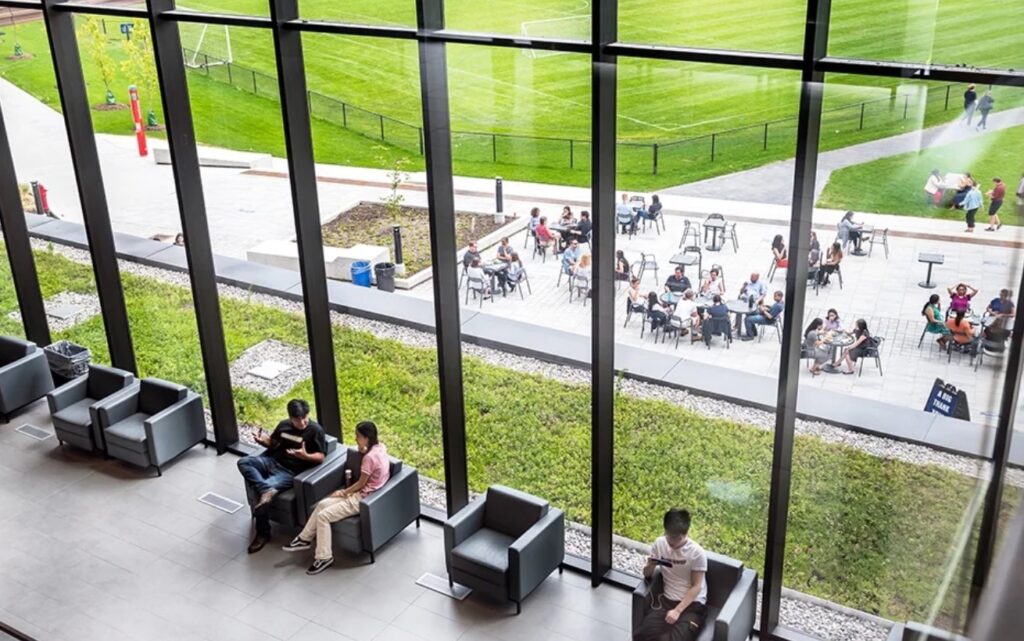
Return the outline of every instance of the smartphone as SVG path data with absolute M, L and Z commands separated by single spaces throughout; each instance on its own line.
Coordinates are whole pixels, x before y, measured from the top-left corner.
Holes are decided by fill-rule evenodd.
M 650 557 L 650 561 L 656 564 L 665 567 L 673 567 L 673 563 L 670 560 L 659 557 L 654 557 Z

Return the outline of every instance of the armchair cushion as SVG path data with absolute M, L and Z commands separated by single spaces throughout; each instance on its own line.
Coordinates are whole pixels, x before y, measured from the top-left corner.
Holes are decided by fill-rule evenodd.
M 514 489 L 499 485 L 494 485 L 487 489 L 484 511 L 484 527 L 506 535 L 514 540 L 518 538 L 544 516 L 548 513 L 549 506 L 547 502 L 539 498 Z
M 36 347 L 34 343 L 12 337 L 0 336 L 0 365 L 5 365 L 13 362 L 35 351 Z
M 454 568 L 475 576 L 493 585 L 506 586 L 509 561 L 508 550 L 515 540 L 512 536 L 507 535 L 492 529 L 485 528 L 477 531 L 452 550 L 452 564 Z
M 91 417 L 89 409 L 95 400 L 87 397 L 68 406 L 54 413 L 52 417 L 55 427 L 59 425 L 62 428 L 77 432 L 81 432 L 81 436 L 88 436 L 91 429 Z
M 149 418 L 146 413 L 135 413 L 120 421 L 108 427 L 105 431 L 106 440 L 108 444 L 115 445 L 139 453 L 146 453 L 147 451 L 144 423 Z
M 185 398 L 188 391 L 186 387 L 158 379 L 150 378 L 141 381 L 139 390 L 138 405 L 139 412 L 151 415 L 156 414 Z
M 103 399 L 121 390 L 134 381 L 134 376 L 129 372 L 115 368 L 98 365 L 89 365 L 87 380 L 87 395 L 93 399 Z

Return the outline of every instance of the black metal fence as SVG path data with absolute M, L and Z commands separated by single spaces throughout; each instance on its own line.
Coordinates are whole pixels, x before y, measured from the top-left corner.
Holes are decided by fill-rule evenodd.
M 618 142 L 618 164 L 628 173 L 683 172 L 710 163 L 739 165 L 758 152 L 769 158 L 787 157 L 795 152 L 796 118 L 792 117 L 665 142 Z M 590 170 L 590 140 L 452 130 L 453 159 L 465 162 L 520 164 L 527 162 L 533 166 Z M 915 123 L 922 114 L 959 108 L 959 95 L 951 96 L 952 84 L 936 88 L 922 87 L 919 91 L 902 93 L 893 90 L 890 96 L 828 109 L 823 112 L 822 132 L 829 137 L 898 123 L 912 118 Z M 311 116 L 419 155 L 423 154 L 423 132 L 421 127 L 378 113 L 314 91 L 308 91 L 308 98 Z M 273 76 L 205 53 L 183 48 L 185 59 L 196 72 L 261 97 L 279 101 L 277 78 Z

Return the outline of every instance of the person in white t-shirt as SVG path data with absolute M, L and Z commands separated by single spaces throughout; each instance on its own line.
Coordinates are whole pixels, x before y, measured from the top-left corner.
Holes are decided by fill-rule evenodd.
M 651 555 L 644 569 L 644 578 L 649 581 L 653 576 L 655 569 L 659 567 L 664 583 L 664 593 L 654 597 L 651 609 L 633 634 L 633 641 L 660 641 L 667 638 L 673 641 L 692 641 L 696 639 L 705 621 L 707 590 L 705 579 L 708 566 L 707 557 L 702 547 L 688 537 L 691 520 L 688 510 L 669 509 L 663 519 L 665 534 L 653 543 Z

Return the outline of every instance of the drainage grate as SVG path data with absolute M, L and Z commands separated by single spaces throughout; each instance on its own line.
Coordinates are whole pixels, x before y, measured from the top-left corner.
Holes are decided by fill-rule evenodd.
M 53 436 L 52 433 L 44 429 L 29 424 L 25 424 L 15 429 L 22 434 L 39 441 L 43 441 Z
M 447 579 L 429 572 L 422 575 L 416 582 L 417 584 L 444 595 L 462 601 L 473 591 L 470 588 L 456 583 L 454 587 L 450 587 Z
M 198 501 L 225 512 L 233 514 L 243 507 L 243 504 L 213 492 L 208 492 L 198 498 Z

